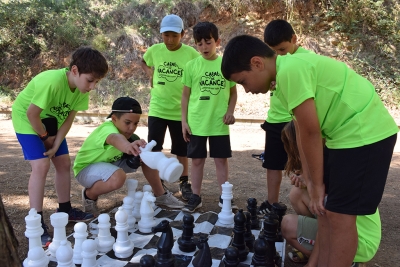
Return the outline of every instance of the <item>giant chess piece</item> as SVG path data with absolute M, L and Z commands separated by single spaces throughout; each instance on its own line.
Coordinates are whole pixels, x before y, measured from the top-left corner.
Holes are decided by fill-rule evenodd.
M 134 199 L 136 190 L 138 185 L 138 181 L 134 179 L 127 179 L 126 182 L 127 191 L 127 196 L 132 197 L 130 198 Z
M 98 267 L 98 265 L 96 259 L 98 252 L 96 249 L 97 245 L 97 243 L 95 240 L 91 239 L 86 239 L 82 244 L 82 251 L 81 255 L 83 259 L 82 262 L 81 267 Z
M 123 200 L 123 204 L 122 206 L 127 214 L 128 216 L 128 221 L 129 230 L 133 229 L 135 225 L 136 221 L 136 219 L 133 214 L 133 210 L 134 206 L 133 201 L 134 203 L 134 199 L 129 196 L 125 196 Z
M 76 264 L 82 264 L 82 260 L 83 260 L 81 255 L 82 249 L 82 244 L 86 239 L 88 235 L 87 229 L 87 225 L 83 222 L 79 222 L 75 224 L 74 228 L 74 232 L 73 236 L 75 240 L 74 242 L 73 255 L 73 263 Z
M 241 262 L 246 260 L 249 252 L 249 248 L 246 246 L 244 234 L 245 234 L 245 229 L 246 217 L 242 209 L 239 209 L 235 216 L 234 217 L 234 227 L 233 232 L 234 234 L 233 239 L 231 245 L 237 248 L 239 252 L 239 259 Z
M 281 231 L 281 225 L 282 219 L 285 214 L 287 210 L 287 206 L 285 204 L 281 203 L 273 203 L 272 205 L 272 209 L 278 217 L 278 233 L 277 242 L 283 242 L 283 239 Z
M 100 252 L 105 253 L 109 251 L 113 248 L 113 244 L 115 243 L 115 238 L 111 235 L 110 228 L 111 228 L 110 217 L 108 214 L 100 214 L 98 218 L 98 228 L 99 230 L 97 238 L 96 238 L 98 242 L 97 249 Z
M 274 266 L 276 259 L 276 253 L 277 255 L 275 244 L 276 240 L 277 242 L 278 223 L 279 225 L 278 216 L 273 212 L 270 213 L 265 215 L 264 218 L 263 225 L 264 237 L 266 241 L 268 244 L 268 249 L 266 254 L 267 258 L 267 262 L 268 266 Z
M 67 240 L 66 235 L 66 226 L 68 223 L 68 219 L 69 215 L 66 213 L 62 212 L 58 212 L 53 214 L 50 216 L 51 225 L 52 225 L 54 229 L 54 233 L 52 242 L 49 246 L 49 250 L 52 256 L 56 258 L 56 252 L 62 240 Z M 69 241 L 67 242 L 71 245 Z
M 146 191 L 151 193 L 153 197 L 154 195 L 152 191 L 152 187 L 150 185 L 146 184 L 144 185 L 143 186 L 143 192 L 147 192 Z M 156 209 L 157 207 L 155 203 L 153 203 L 153 209 Z
M 182 224 L 183 229 L 181 237 L 178 238 L 178 241 L 179 249 L 184 252 L 192 252 L 196 250 L 196 245 L 193 238 L 194 220 L 194 216 L 188 213 L 185 213 L 183 219 L 183 226 Z
M 260 222 L 257 215 L 257 200 L 254 198 L 248 198 L 247 203 L 247 209 L 249 213 L 250 211 L 251 217 L 251 229 L 260 229 Z
M 140 262 L 140 267 L 154 267 L 155 265 L 155 260 L 153 256 L 151 255 L 145 254 L 147 255 L 142 256 L 142 259 L 141 257 L 139 264 Z
M 131 239 L 129 238 L 128 233 L 128 229 L 129 227 L 127 222 L 128 216 L 124 210 L 123 207 L 119 207 L 118 210 L 115 215 L 116 224 L 115 229 L 117 232 L 117 237 L 116 241 L 113 245 L 113 250 L 116 257 L 121 258 L 126 258 L 132 255 L 133 253 L 134 245 Z
M 143 196 L 141 204 L 140 209 L 141 220 L 138 223 L 139 231 L 143 233 L 151 233 L 152 231 L 152 227 L 154 227 L 156 223 L 154 219 L 154 214 L 153 205 L 156 199 L 152 194 L 148 192 L 144 192 L 144 196 Z
M 236 267 L 238 266 L 240 262 L 239 257 L 239 252 L 236 247 L 230 246 L 225 250 L 225 256 L 223 260 L 225 267 Z
M 255 239 L 255 237 L 251 231 L 251 215 L 249 212 L 245 212 L 246 220 L 245 226 L 246 230 L 244 236 L 246 245 L 249 249 L 249 251 L 251 251 L 253 250 L 253 246 Z
M 221 185 L 222 189 L 222 193 L 221 198 L 223 200 L 223 204 L 221 212 L 218 215 L 218 219 L 221 224 L 229 225 L 233 224 L 234 220 L 233 221 L 234 215 L 231 206 L 231 201 L 233 198 L 232 189 L 233 185 L 228 182 L 225 182 L 225 183 Z
M 44 231 L 41 225 L 41 215 L 37 213 L 36 209 L 31 208 L 28 214 L 25 218 L 26 226 L 25 236 L 29 239 L 29 244 L 28 257 L 24 260 L 23 265 L 24 267 L 43 266 L 47 266 L 49 262 L 49 258 L 46 255 L 42 247 L 41 240 L 41 236 Z
M 56 256 L 57 262 L 58 263 L 57 267 L 76 267 L 76 266 L 73 262 L 73 252 L 72 248 L 70 244 L 68 244 L 66 240 L 62 240 L 60 243 L 60 245 L 56 252 Z
M 157 254 L 155 257 L 156 267 L 173 267 L 174 265 L 174 257 L 172 253 L 172 248 L 174 244 L 174 242 L 173 233 L 168 221 L 167 220 L 163 220 L 156 226 L 152 228 L 152 233 L 162 232 L 161 236 L 157 242 Z
M 254 253 L 253 255 L 251 264 L 255 266 L 275 267 L 275 265 L 272 260 L 272 262 L 267 260 L 267 256 L 269 248 L 269 245 L 264 236 L 264 232 L 262 230 L 254 244 Z
M 208 244 L 208 239 L 206 235 L 202 234 L 199 239 L 196 245 L 199 249 L 199 250 L 196 255 L 191 264 L 195 267 L 211 267 L 212 265 L 212 260 L 210 248 Z
M 141 203 L 144 193 L 140 191 L 137 191 L 134 196 L 134 208 L 132 212 L 133 215 L 137 221 L 137 222 L 141 219 L 140 210 Z
M 161 152 L 151 152 L 152 148 L 156 145 L 156 141 L 153 140 L 147 144 L 145 148 L 140 148 L 141 152 L 140 156 L 142 160 L 146 165 L 152 169 L 158 169 L 160 178 L 170 183 L 177 181 L 181 175 L 183 171 L 183 165 L 179 163 L 177 159 L 172 157 L 168 158 Z

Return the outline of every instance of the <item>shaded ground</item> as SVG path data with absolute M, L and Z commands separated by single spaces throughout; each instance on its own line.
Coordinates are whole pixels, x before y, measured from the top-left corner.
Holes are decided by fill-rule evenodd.
M 10 120 L 0 118 L 0 180 L 0 189 L 6 210 L 19 242 L 19 252 L 21 260 L 27 257 L 28 243 L 24 235 L 26 229 L 24 218 L 28 214 L 29 204 L 27 186 L 30 173 L 30 164 L 24 161 L 20 147 L 15 137 Z M 266 198 L 266 186 L 265 171 L 261 166 L 261 162 L 252 158 L 250 154 L 262 152 L 264 144 L 264 133 L 257 124 L 238 124 L 231 127 L 231 137 L 233 156 L 229 161 L 230 167 L 230 181 L 234 186 L 233 190 L 236 204 L 245 210 L 247 197 L 256 197 L 259 203 Z M 400 259 L 398 252 L 400 236 L 400 229 L 396 206 L 399 202 L 400 198 L 398 177 L 400 176 L 400 149 L 397 148 L 393 158 L 383 198 L 379 208 L 382 220 L 382 241 L 378 252 L 373 260 L 367 264 L 368 267 L 373 266 L 389 267 L 397 266 Z M 216 186 L 215 167 L 212 159 L 207 159 L 205 167 L 202 196 L 203 200 L 203 206 L 199 212 L 211 211 L 220 212 L 218 205 L 219 190 Z M 74 124 L 67 138 L 72 160 L 86 137 L 95 129 L 96 125 L 80 124 Z M 54 186 L 54 169 L 51 169 L 46 182 L 44 206 L 44 213 L 46 221 L 50 227 L 49 217 L 57 207 L 57 198 Z M 120 204 L 126 193 L 126 187 L 99 199 L 99 206 L 104 212 Z M 81 186 L 72 178 L 71 199 L 73 206 L 81 207 L 80 200 Z M 288 206 L 288 213 L 294 213 L 290 206 L 287 196 L 291 186 L 288 179 L 284 179 L 281 187 L 280 200 Z M 131 174 L 127 177 L 138 179 L 140 189 L 146 182 L 140 170 L 137 174 Z M 137 132 L 142 138 L 146 139 L 148 128 L 140 127 Z M 301 264 L 295 264 L 286 259 L 285 266 L 293 267 L 304 266 Z M 167 184 L 171 191 L 177 192 L 178 184 Z M 73 231 L 73 224 L 68 224 L 67 229 L 68 234 Z M 166 140 L 165 149 L 170 147 L 168 140 Z M 169 150 L 165 150 L 168 156 Z

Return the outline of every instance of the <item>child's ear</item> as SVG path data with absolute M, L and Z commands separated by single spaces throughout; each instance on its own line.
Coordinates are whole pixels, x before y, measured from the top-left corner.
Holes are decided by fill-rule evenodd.
M 216 42 L 215 42 L 217 47 L 220 45 L 221 41 L 220 37 Z
M 74 74 L 75 75 L 79 75 L 78 67 L 75 65 L 73 65 L 70 70 L 70 72 Z
M 292 44 L 296 44 L 297 42 L 297 35 L 296 34 L 292 34 L 291 42 Z
M 264 62 L 261 57 L 257 56 L 255 56 L 250 59 L 250 64 L 252 68 L 259 69 L 259 70 L 264 68 Z

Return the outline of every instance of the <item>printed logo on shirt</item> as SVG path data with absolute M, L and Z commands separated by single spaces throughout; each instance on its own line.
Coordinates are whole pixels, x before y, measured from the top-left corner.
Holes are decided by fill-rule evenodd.
M 53 114 L 55 114 L 58 119 L 60 119 L 57 121 L 64 121 L 65 119 L 69 114 L 71 110 L 71 106 L 68 104 L 64 102 L 65 103 L 62 103 L 57 106 L 51 107 L 50 110 Z
M 122 157 L 122 155 L 117 155 L 115 156 L 110 158 L 109 157 L 108 162 L 112 163 L 110 162 L 115 162 L 121 159 Z
M 199 100 L 210 100 L 210 96 L 200 96 Z
M 157 69 L 158 73 L 158 78 L 160 79 L 164 79 L 169 82 L 173 82 L 182 77 L 183 71 L 183 69 L 178 66 L 177 63 L 173 62 L 165 62 L 161 65 L 159 65 Z
M 218 95 L 220 91 L 220 90 L 225 88 L 226 81 L 222 75 L 218 72 L 205 72 L 204 76 L 202 76 L 199 85 L 200 87 L 200 91 L 203 92 L 207 91 L 211 93 L 213 95 Z

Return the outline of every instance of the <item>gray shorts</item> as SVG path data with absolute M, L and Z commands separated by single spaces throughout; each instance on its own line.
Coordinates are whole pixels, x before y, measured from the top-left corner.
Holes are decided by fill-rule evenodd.
M 101 162 L 91 164 L 86 167 L 79 172 L 76 178 L 80 184 L 86 188 L 91 188 L 95 182 L 100 181 L 106 182 L 118 169 L 122 169 L 125 173 L 129 173 L 136 172 L 136 169 L 133 169 L 127 166 L 126 160 L 120 160 L 111 163 Z
M 305 249 L 309 250 L 313 250 L 316 238 L 318 227 L 317 219 L 309 217 L 299 215 L 298 217 L 297 232 L 297 239 L 301 246 L 302 245 Z

